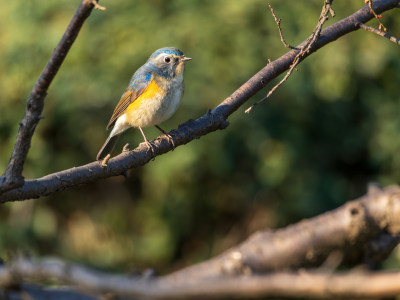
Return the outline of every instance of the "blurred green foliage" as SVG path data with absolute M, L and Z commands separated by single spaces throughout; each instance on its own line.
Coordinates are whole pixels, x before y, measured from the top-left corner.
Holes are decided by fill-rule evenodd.
M 55 255 L 103 268 L 122 269 L 152 266 L 164 271 L 208 258 L 241 241 L 251 233 L 262 228 L 283 226 L 328 210 L 365 193 L 368 182 L 373 181 L 386 185 L 400 182 L 400 104 L 400 62 L 398 46 L 370 33 L 359 31 L 348 35 L 319 50 L 300 65 L 297 72 L 264 103 L 248 115 L 243 112 L 250 104 L 264 96 L 267 90 L 262 91 L 229 119 L 231 124 L 227 130 L 215 132 L 156 159 L 140 169 L 133 169 L 128 180 L 120 176 L 51 195 L 39 200 L 3 204 L 0 208 L 0 256 L 27 251 L 36 255 Z M 281 44 L 275 23 L 264 0 L 169 0 L 101 1 L 108 10 L 92 12 L 50 88 L 45 103 L 44 118 L 38 125 L 24 170 L 25 178 L 34 178 L 93 161 L 107 134 L 105 128 L 111 113 L 134 72 L 154 50 L 166 46 L 176 46 L 194 59 L 186 67 L 184 100 L 176 115 L 161 126 L 169 131 L 190 118 L 197 118 L 218 104 L 266 64 L 288 51 Z M 79 2 L 67 0 L 0 1 L 0 170 L 5 169 L 13 147 L 17 130 L 31 89 L 64 31 Z M 281 18 L 286 41 L 293 45 L 300 43 L 312 32 L 320 13 L 321 1 L 271 1 L 276 13 Z M 326 23 L 331 24 L 363 7 L 364 1 L 339 1 L 333 3 L 337 16 Z M 384 13 L 382 21 L 394 35 L 400 36 L 399 10 Z M 127 142 L 134 146 L 143 140 L 137 130 L 132 129 L 123 134 L 119 149 Z M 147 137 L 157 137 L 157 129 L 147 128 Z

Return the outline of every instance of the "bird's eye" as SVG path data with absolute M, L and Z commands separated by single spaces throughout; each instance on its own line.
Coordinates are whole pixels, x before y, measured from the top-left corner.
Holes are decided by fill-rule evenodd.
M 164 58 L 164 60 L 167 64 L 168 63 L 171 61 L 171 58 L 167 56 Z

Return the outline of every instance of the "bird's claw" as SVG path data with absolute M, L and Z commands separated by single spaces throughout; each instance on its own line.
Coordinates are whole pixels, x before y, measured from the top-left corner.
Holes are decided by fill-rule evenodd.
M 151 151 L 153 157 L 152 160 L 156 160 L 155 159 L 156 154 L 155 156 L 154 146 L 151 142 L 147 140 L 146 143 L 146 144 Z
M 172 151 L 175 150 L 176 147 L 174 141 L 172 137 L 169 133 L 164 133 L 164 135 L 168 138 L 172 145 Z
M 129 148 L 130 146 L 128 142 L 127 144 L 125 144 L 122 150 L 122 153 L 127 152 L 131 151 L 130 150 Z
M 103 168 L 106 167 L 108 162 L 111 157 L 110 153 L 109 155 L 108 153 L 107 155 L 101 162 L 99 161 L 100 162 L 100 166 Z

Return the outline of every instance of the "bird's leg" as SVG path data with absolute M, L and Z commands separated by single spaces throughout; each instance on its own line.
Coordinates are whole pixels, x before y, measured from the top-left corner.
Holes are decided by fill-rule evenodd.
M 111 157 L 110 153 L 109 155 L 108 153 L 101 162 L 100 164 L 102 168 L 106 167 L 108 162 Z
M 154 126 L 159 130 L 165 135 L 166 135 L 171 142 L 173 147 L 173 151 L 175 148 L 175 144 L 173 139 L 172 136 L 160 127 L 157 125 Z
M 144 133 L 141 127 L 138 127 L 146 143 L 150 149 L 153 155 L 153 157 L 155 157 L 155 153 L 153 147 L 154 147 L 151 143 L 147 138 Z

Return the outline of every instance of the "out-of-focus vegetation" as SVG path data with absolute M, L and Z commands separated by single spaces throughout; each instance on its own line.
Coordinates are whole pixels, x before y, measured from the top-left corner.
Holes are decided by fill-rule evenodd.
M 384 185 L 400 182 L 400 54 L 398 46 L 378 36 L 362 31 L 344 37 L 318 51 L 300 65 L 297 72 L 266 102 L 256 107 L 250 115 L 244 114 L 244 108 L 265 95 L 265 89 L 231 117 L 229 129 L 210 134 L 157 158 L 142 168 L 132 170 L 128 180 L 120 176 L 62 192 L 38 200 L 3 204 L 0 208 L 0 256 L 22 251 L 40 255 L 55 255 L 103 268 L 124 269 L 152 266 L 164 271 L 205 259 L 226 249 L 260 228 L 283 226 L 328 210 L 365 193 L 368 182 L 374 181 Z M 24 170 L 25 178 L 34 178 L 93 161 L 107 134 L 105 127 L 116 104 L 134 72 L 154 50 L 166 46 L 178 47 L 194 60 L 187 64 L 184 101 L 176 114 L 162 126 L 166 131 L 191 118 L 197 118 L 214 107 L 272 59 L 276 59 L 288 50 L 281 44 L 275 23 L 264 0 L 192 0 L 122 0 L 101 2 L 107 11 L 93 11 L 51 87 L 45 102 L 44 119 L 39 123 Z M 70 0 L 0 1 L 0 170 L 5 169 L 15 141 L 15 136 L 31 89 L 64 31 L 79 2 Z M 286 40 L 293 45 L 300 43 L 311 33 L 318 19 L 322 1 L 271 1 L 276 13 L 281 19 Z M 337 16 L 326 23 L 332 24 L 362 7 L 365 1 L 339 1 L 333 3 Z M 382 21 L 395 35 L 400 36 L 399 9 L 385 14 Z M 124 134 L 119 144 L 119 150 L 127 141 L 133 146 L 143 141 L 138 130 L 131 129 Z M 147 137 L 155 137 L 159 134 L 156 129 L 147 128 Z M 395 254 L 389 264 L 397 264 Z M 370 25 L 379 26 L 375 20 Z

